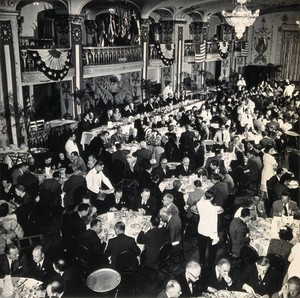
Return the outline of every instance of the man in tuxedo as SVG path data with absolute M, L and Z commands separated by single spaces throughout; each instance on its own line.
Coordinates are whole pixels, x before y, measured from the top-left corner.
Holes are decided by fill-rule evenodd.
M 101 240 L 98 235 L 102 232 L 102 223 L 100 219 L 94 218 L 90 223 L 90 229 L 87 230 L 81 233 L 79 237 L 79 245 L 84 247 L 88 263 L 89 263 L 89 269 L 98 269 L 101 267 L 108 265 L 108 261 L 106 256 L 104 254 L 104 250 L 107 242 Z M 78 252 L 79 254 L 83 251 L 79 250 Z M 108 236 L 105 233 L 104 238 Z
M 188 152 L 192 147 L 194 140 L 195 133 L 189 123 L 185 127 L 186 131 L 181 134 L 179 141 L 179 147 L 182 153 Z
M 175 278 L 178 282 L 180 284 L 182 293 L 181 297 L 198 297 L 202 295 L 202 289 L 199 280 L 201 272 L 201 268 L 200 264 L 195 261 L 189 261 L 186 266 L 185 271 L 175 277 Z
M 177 177 L 188 176 L 192 174 L 193 174 L 194 169 L 195 168 L 191 165 L 190 160 L 188 157 L 184 157 L 181 164 L 177 166 L 175 172 Z
M 168 162 L 169 161 L 165 158 L 162 158 L 160 162 L 160 165 L 154 169 L 153 169 L 152 173 L 153 175 L 157 175 L 159 178 L 158 184 L 164 180 L 166 178 L 170 178 L 171 176 L 171 172 L 167 164 Z
M 124 194 L 122 189 L 120 188 L 116 188 L 113 194 L 111 194 L 107 195 L 104 201 L 104 210 L 107 210 L 104 212 L 112 211 L 110 212 L 119 211 L 123 209 L 123 208 L 128 209 L 129 207 L 129 203 L 128 199 Z
M 42 282 L 46 285 L 55 274 L 52 263 L 53 262 L 49 260 L 49 258 L 45 256 L 44 247 L 40 245 L 36 246 L 35 246 L 32 252 L 32 259 L 33 259 L 31 271 L 32 275 L 33 278 Z
M 154 215 L 157 213 L 158 209 L 156 198 L 152 197 L 151 194 L 150 190 L 148 188 L 144 188 L 141 192 L 140 197 L 138 197 L 136 203 L 135 210 L 141 211 L 144 215 Z
M 233 281 L 231 277 L 230 278 L 230 273 L 231 265 L 229 260 L 225 258 L 220 258 L 217 262 L 216 266 L 204 273 L 204 281 L 206 289 L 206 291 L 210 293 L 214 293 L 220 290 L 231 290 L 233 287 Z
M 249 235 L 248 237 L 249 230 L 247 226 L 247 222 L 251 219 L 250 213 L 250 209 L 246 208 L 245 208 L 241 210 L 241 216 L 239 217 L 233 218 L 233 219 L 230 224 L 229 228 L 229 232 L 232 243 L 232 253 L 234 257 L 239 257 L 240 255 L 240 251 L 242 246 L 249 244 L 250 240 Z
M 176 280 L 172 279 L 168 281 L 166 285 L 166 288 L 158 294 L 157 298 L 176 298 L 180 297 L 182 293 L 181 291 L 181 287 L 179 283 Z
M 7 274 L 8 275 L 19 277 L 29 277 L 30 273 L 30 269 L 28 261 L 26 257 L 26 255 L 20 256 L 19 253 L 19 249 L 13 244 L 8 244 L 5 248 L 5 254 L 0 256 L 0 278 L 4 278 Z
M 279 279 L 279 274 L 270 266 L 270 262 L 268 258 L 264 256 L 260 256 L 255 263 L 247 265 L 241 274 L 239 278 L 237 287 L 239 290 L 243 290 L 250 294 L 257 294 L 262 296 L 265 295 L 269 295 L 271 298 L 273 294 L 281 288 L 282 283 Z
M 150 220 L 151 224 L 150 230 L 144 226 L 142 228 L 137 238 L 137 243 L 145 245 L 145 249 L 143 253 L 144 259 L 144 265 L 150 268 L 156 268 L 158 264 L 159 251 L 163 244 L 170 241 L 170 237 L 168 229 L 165 227 L 159 227 L 160 219 L 157 215 L 153 215 Z
M 290 194 L 287 192 L 283 192 L 281 196 L 281 200 L 278 200 L 273 203 L 271 214 L 273 216 L 279 216 L 283 215 L 288 216 L 294 215 L 296 212 L 298 215 L 299 211 L 299 207 L 298 207 L 296 202 L 290 200 Z
M 136 162 L 134 166 L 134 171 L 138 174 L 140 174 L 141 170 L 142 169 L 140 169 L 142 165 L 141 162 L 148 159 L 150 161 L 152 155 L 152 151 L 148 149 L 147 148 L 147 144 L 145 141 L 141 141 L 140 144 L 140 149 L 134 152 L 135 153 L 131 154 L 137 158 Z
M 122 252 L 126 251 L 130 251 L 136 255 L 137 256 L 139 256 L 140 252 L 141 252 L 139 247 L 137 245 L 134 238 L 125 235 L 125 224 L 122 222 L 117 222 L 114 229 L 117 237 L 109 239 L 107 247 L 105 251 L 106 256 L 111 258 L 111 263 L 112 267 L 115 267 L 117 258 Z
M 167 127 L 168 125 L 167 118 L 166 120 L 166 115 L 163 114 L 161 117 L 161 120 L 157 122 L 157 128 Z

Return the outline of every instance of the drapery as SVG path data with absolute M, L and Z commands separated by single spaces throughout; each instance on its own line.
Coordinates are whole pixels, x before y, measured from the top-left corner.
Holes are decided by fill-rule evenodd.
M 280 59 L 280 65 L 282 65 L 282 78 L 285 79 L 287 78 L 291 81 L 300 81 L 300 31 L 284 30 L 283 29 L 282 34 L 281 50 Z

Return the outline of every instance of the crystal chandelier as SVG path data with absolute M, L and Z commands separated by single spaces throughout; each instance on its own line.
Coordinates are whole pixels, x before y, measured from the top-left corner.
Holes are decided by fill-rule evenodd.
M 240 39 L 245 31 L 246 27 L 251 26 L 259 15 L 259 10 L 257 10 L 253 13 L 247 9 L 246 5 L 244 4 L 248 1 L 246 0 L 237 0 L 238 5 L 235 8 L 230 14 L 230 12 L 222 11 L 222 15 L 224 16 L 226 20 L 229 25 L 234 27 L 235 29 L 236 35 L 238 39 Z

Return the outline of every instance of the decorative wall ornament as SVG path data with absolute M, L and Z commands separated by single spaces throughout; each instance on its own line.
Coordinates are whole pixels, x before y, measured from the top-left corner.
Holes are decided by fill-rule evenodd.
M 218 48 L 220 55 L 222 59 L 226 59 L 228 57 L 229 43 L 228 41 L 223 41 L 218 43 Z
M 64 52 L 54 49 L 52 50 L 27 50 L 32 52 L 32 56 L 39 70 L 46 76 L 50 79 L 55 81 L 62 80 L 66 76 L 68 72 L 70 67 L 71 55 L 71 50 Z
M 171 79 L 171 67 L 163 67 L 162 70 L 162 81 L 168 80 L 169 82 Z
M 161 23 L 162 29 L 162 33 L 166 35 L 171 35 L 173 32 L 173 25 L 174 25 L 173 21 L 162 21 Z
M 65 15 L 57 15 L 56 19 L 55 20 L 55 25 L 56 23 L 58 33 L 65 34 L 67 34 L 69 31 L 69 22 L 68 15 L 64 14 Z
M 5 43 L 10 42 L 12 39 L 12 33 L 11 26 L 9 22 L 2 22 L 0 29 L 0 40 Z
M 87 33 L 91 35 L 95 34 L 96 30 L 96 24 L 94 20 L 85 20 L 84 22 L 86 30 Z
M 158 55 L 164 64 L 164 65 L 169 66 L 173 64 L 175 59 L 175 48 L 174 44 L 164 44 L 156 43 L 155 45 Z
M 70 18 L 69 19 L 71 23 L 78 25 L 82 25 L 84 21 L 84 16 L 78 15 L 72 15 L 68 17 Z

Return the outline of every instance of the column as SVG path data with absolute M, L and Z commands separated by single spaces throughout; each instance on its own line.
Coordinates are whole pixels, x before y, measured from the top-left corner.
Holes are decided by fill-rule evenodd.
M 143 81 L 145 82 L 148 78 L 148 67 L 149 55 L 148 51 L 149 45 L 149 27 L 150 23 L 148 19 L 142 19 L 141 22 L 141 40 L 143 56 L 143 63 L 142 74 L 141 78 L 143 83 Z M 145 89 L 143 89 L 142 92 L 143 92 L 142 97 L 144 100 L 145 96 Z
M 20 63 L 20 54 L 19 49 L 17 12 L 9 11 L 5 12 L 3 11 L 0 15 L 0 111 L 2 120 L 0 132 L 1 132 L 2 145 L 12 144 L 19 145 L 26 139 L 26 126 L 23 106 L 24 108 L 22 89 Z
M 184 56 L 184 48 L 183 29 L 183 24 L 186 22 L 184 21 L 177 22 L 175 26 L 175 33 L 177 30 L 176 55 L 177 59 L 175 59 L 176 63 L 176 74 L 174 87 L 175 85 L 176 87 L 175 91 L 178 99 L 180 95 L 182 90 L 182 68 Z
M 75 71 L 75 75 L 73 79 L 72 90 L 73 88 L 73 94 L 82 89 L 83 85 L 83 74 L 82 51 L 82 26 L 84 19 L 84 17 L 80 15 L 70 15 L 69 18 L 70 23 L 70 27 L 72 54 L 72 62 L 74 66 Z M 78 118 L 82 113 L 81 104 L 76 104 L 76 98 L 74 98 L 75 108 L 75 114 Z M 78 99 L 81 101 L 81 98 Z

